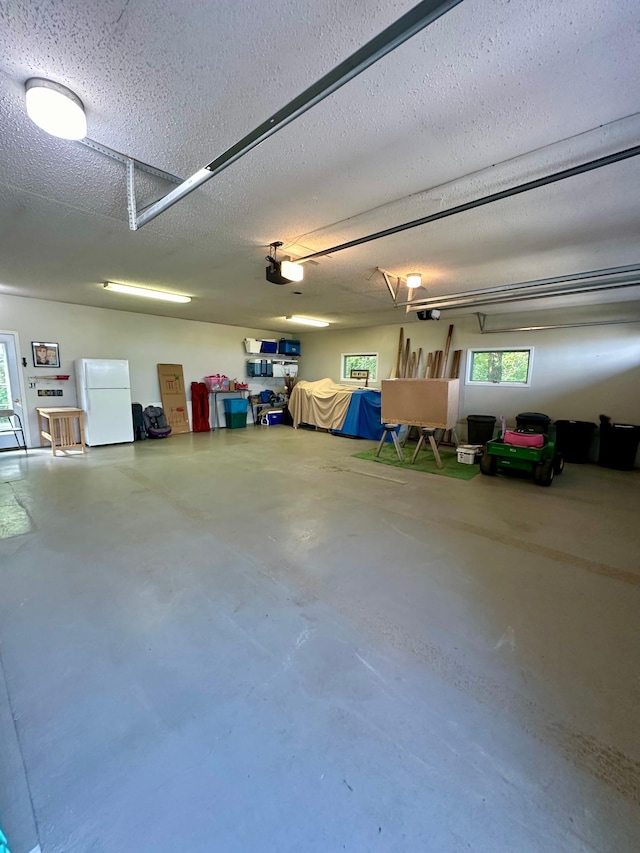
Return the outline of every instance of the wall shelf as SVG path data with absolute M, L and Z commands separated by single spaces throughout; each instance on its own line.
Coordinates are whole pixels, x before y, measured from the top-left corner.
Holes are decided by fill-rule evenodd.
M 261 354 L 247 355 L 247 359 L 250 360 L 266 361 L 271 362 L 296 363 L 301 356 L 291 355 L 282 355 L 270 353 L 270 354 L 265 353 Z
M 39 375 L 26 377 L 28 383 L 30 388 L 35 388 L 38 382 L 53 382 L 66 381 L 70 379 L 70 375 L 62 374 L 57 375 L 49 375 L 43 376 Z

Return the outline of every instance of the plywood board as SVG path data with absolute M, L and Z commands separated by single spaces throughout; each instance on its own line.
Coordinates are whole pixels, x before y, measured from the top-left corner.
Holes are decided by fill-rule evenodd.
M 162 404 L 168 423 L 174 434 L 186 433 L 190 432 L 182 365 L 178 364 L 157 364 Z
M 387 423 L 396 423 L 444 429 L 455 429 L 458 417 L 459 401 L 459 379 L 396 379 L 382 381 L 382 422 Z

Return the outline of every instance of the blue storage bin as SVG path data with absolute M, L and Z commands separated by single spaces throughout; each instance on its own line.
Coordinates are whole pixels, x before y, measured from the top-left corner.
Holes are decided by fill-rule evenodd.
M 276 340 L 262 340 L 261 345 L 261 353 L 276 354 L 278 345 Z
M 300 355 L 300 340 L 282 339 L 279 340 L 278 351 L 280 354 L 291 355 Z
M 229 398 L 225 398 L 223 402 L 224 404 L 224 409 L 225 413 L 235 414 L 240 413 L 247 413 L 248 409 L 248 401 L 245 399 Z
M 273 377 L 273 366 L 272 362 L 265 359 L 260 360 L 250 360 L 247 364 L 247 373 L 248 377 Z

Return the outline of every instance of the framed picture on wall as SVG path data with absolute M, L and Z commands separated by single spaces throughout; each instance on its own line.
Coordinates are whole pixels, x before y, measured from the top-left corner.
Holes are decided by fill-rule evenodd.
M 35 367 L 53 367 L 60 368 L 59 344 L 50 342 L 32 342 L 32 348 L 33 362 Z

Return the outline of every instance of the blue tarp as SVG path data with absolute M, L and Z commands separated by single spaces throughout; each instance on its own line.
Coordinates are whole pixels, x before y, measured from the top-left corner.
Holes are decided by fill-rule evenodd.
M 341 430 L 333 430 L 332 432 L 338 435 L 358 437 L 376 441 L 380 440 L 383 430 L 381 419 L 381 392 L 376 390 L 357 390 L 353 392 L 345 420 Z
M 8 846 L 7 840 L 3 834 L 0 828 L 0 853 L 10 853 Z

